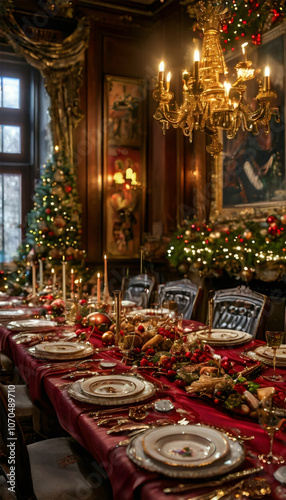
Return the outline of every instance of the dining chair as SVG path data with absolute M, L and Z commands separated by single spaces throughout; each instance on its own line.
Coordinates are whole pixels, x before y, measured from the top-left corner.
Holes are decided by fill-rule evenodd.
M 81 498 L 85 500 L 112 500 L 113 496 L 111 486 L 106 473 L 89 453 L 72 437 L 64 437 L 48 439 L 27 445 L 25 443 L 20 425 L 16 416 L 14 420 L 15 424 L 13 446 L 14 444 L 13 458 L 15 455 L 15 490 L 17 500 L 60 500 Z M 8 400 L 2 384 L 0 384 L 0 434 L 2 442 L 2 449 L 1 464 L 3 469 L 9 472 L 8 459 L 11 455 L 10 451 L 11 437 L 8 432 L 12 425 L 8 423 Z M 0 484 L 4 491 L 3 479 Z
M 141 307 L 144 309 L 148 307 L 155 284 L 155 279 L 153 276 L 146 274 L 140 274 L 123 280 L 122 289 L 123 300 L 127 300 L 131 301 L 135 303 L 137 307 Z
M 244 285 L 230 289 L 219 290 L 214 293 L 213 300 L 213 309 L 212 328 L 231 329 L 251 334 L 253 338 L 264 339 L 265 324 L 270 310 L 270 299 L 266 296 L 260 293 L 253 291 Z
M 175 301 L 177 305 L 177 310 L 178 314 L 183 314 L 183 318 L 187 320 L 197 318 L 198 309 L 202 303 L 203 291 L 202 287 L 195 285 L 191 280 L 187 279 L 181 279 L 168 282 L 166 284 L 162 284 L 158 286 L 158 300 L 161 306 L 166 302 Z

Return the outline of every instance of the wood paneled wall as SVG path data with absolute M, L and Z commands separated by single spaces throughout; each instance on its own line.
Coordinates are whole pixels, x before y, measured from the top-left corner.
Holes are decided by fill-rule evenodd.
M 191 55 L 192 34 L 191 23 L 184 8 L 177 1 L 155 18 L 133 18 L 127 22 L 118 15 L 113 13 L 88 9 L 82 12 L 91 19 L 91 34 L 84 72 L 84 80 L 80 93 L 81 108 L 85 116 L 78 126 L 75 133 L 75 155 L 78 165 L 80 198 L 83 206 L 83 244 L 91 263 L 101 263 L 104 250 L 103 231 L 103 139 L 105 131 L 103 116 L 104 88 L 103 90 L 104 75 L 112 75 L 139 78 L 143 79 L 146 91 L 144 106 L 146 113 L 146 206 L 144 221 L 144 232 L 152 233 L 153 222 L 161 222 L 164 236 L 175 230 L 179 221 L 197 212 L 199 199 L 196 195 L 198 177 L 203 183 L 204 177 L 198 172 L 201 168 L 194 156 L 200 157 L 200 166 L 204 160 L 201 154 L 203 139 L 199 141 L 199 151 L 195 151 L 194 147 L 182 134 L 181 130 L 170 129 L 164 137 L 160 126 L 152 117 L 157 106 L 151 95 L 154 87 L 154 77 L 157 73 L 158 64 L 162 58 L 172 73 L 171 89 L 180 100 L 182 84 L 181 77 L 182 68 L 186 67 L 189 57 L 189 68 L 192 64 Z

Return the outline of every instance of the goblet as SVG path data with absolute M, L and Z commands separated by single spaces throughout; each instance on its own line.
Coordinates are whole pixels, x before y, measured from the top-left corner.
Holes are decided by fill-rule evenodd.
M 273 454 L 273 444 L 275 432 L 279 431 L 285 419 L 283 410 L 273 407 L 271 400 L 267 399 L 262 402 L 261 406 L 258 411 L 259 418 L 259 422 L 262 428 L 268 433 L 270 440 L 270 449 L 268 454 L 263 454 L 259 455 L 259 459 L 264 463 L 271 464 L 281 464 L 285 462 L 285 459 L 281 456 Z
M 267 380 L 275 382 L 283 381 L 283 377 L 279 376 L 280 375 L 276 376 L 276 366 L 277 348 L 281 346 L 283 340 L 284 334 L 284 332 L 278 331 L 266 331 L 266 339 L 267 347 L 271 347 L 273 351 L 273 374 L 274 375 L 265 377 Z

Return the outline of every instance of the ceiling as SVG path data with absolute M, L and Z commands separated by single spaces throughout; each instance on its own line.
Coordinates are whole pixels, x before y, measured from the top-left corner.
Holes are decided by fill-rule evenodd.
M 168 4 L 172 3 L 175 0 L 111 0 L 79 0 L 79 4 L 83 5 L 83 4 L 106 9 L 110 8 L 110 9 L 126 13 L 134 14 L 138 13 L 148 16 L 152 15 L 158 12 Z

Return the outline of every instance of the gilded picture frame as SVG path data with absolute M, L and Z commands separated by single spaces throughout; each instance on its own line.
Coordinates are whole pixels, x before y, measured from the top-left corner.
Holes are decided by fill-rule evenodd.
M 279 109 L 280 120 L 277 124 L 273 116 L 270 123 L 270 134 L 266 135 L 262 129 L 257 137 L 250 132 L 240 130 L 234 139 L 227 139 L 223 133 L 223 152 L 219 157 L 213 160 L 212 171 L 212 198 L 211 219 L 235 219 L 248 214 L 252 216 L 261 216 L 267 212 L 286 208 L 286 171 L 285 148 L 286 140 L 285 117 L 286 98 L 285 89 L 286 47 L 286 27 L 283 23 L 263 36 L 263 43 L 257 47 L 251 48 L 247 47 L 247 58 L 252 61 L 254 68 L 264 70 L 265 66 L 269 66 L 271 73 L 271 89 L 277 93 L 277 99 L 273 105 Z M 256 77 L 251 81 L 247 83 L 246 100 L 249 105 L 255 108 L 254 98 L 257 94 L 259 80 L 263 80 L 263 73 L 257 73 Z M 240 55 L 227 59 L 230 82 L 234 77 L 234 66 L 241 59 Z
M 105 252 L 109 258 L 124 259 L 140 257 L 140 247 L 142 243 L 143 225 L 145 207 L 146 163 L 146 139 L 144 105 L 145 94 L 142 79 L 106 75 L 104 83 L 104 196 L 104 232 Z

